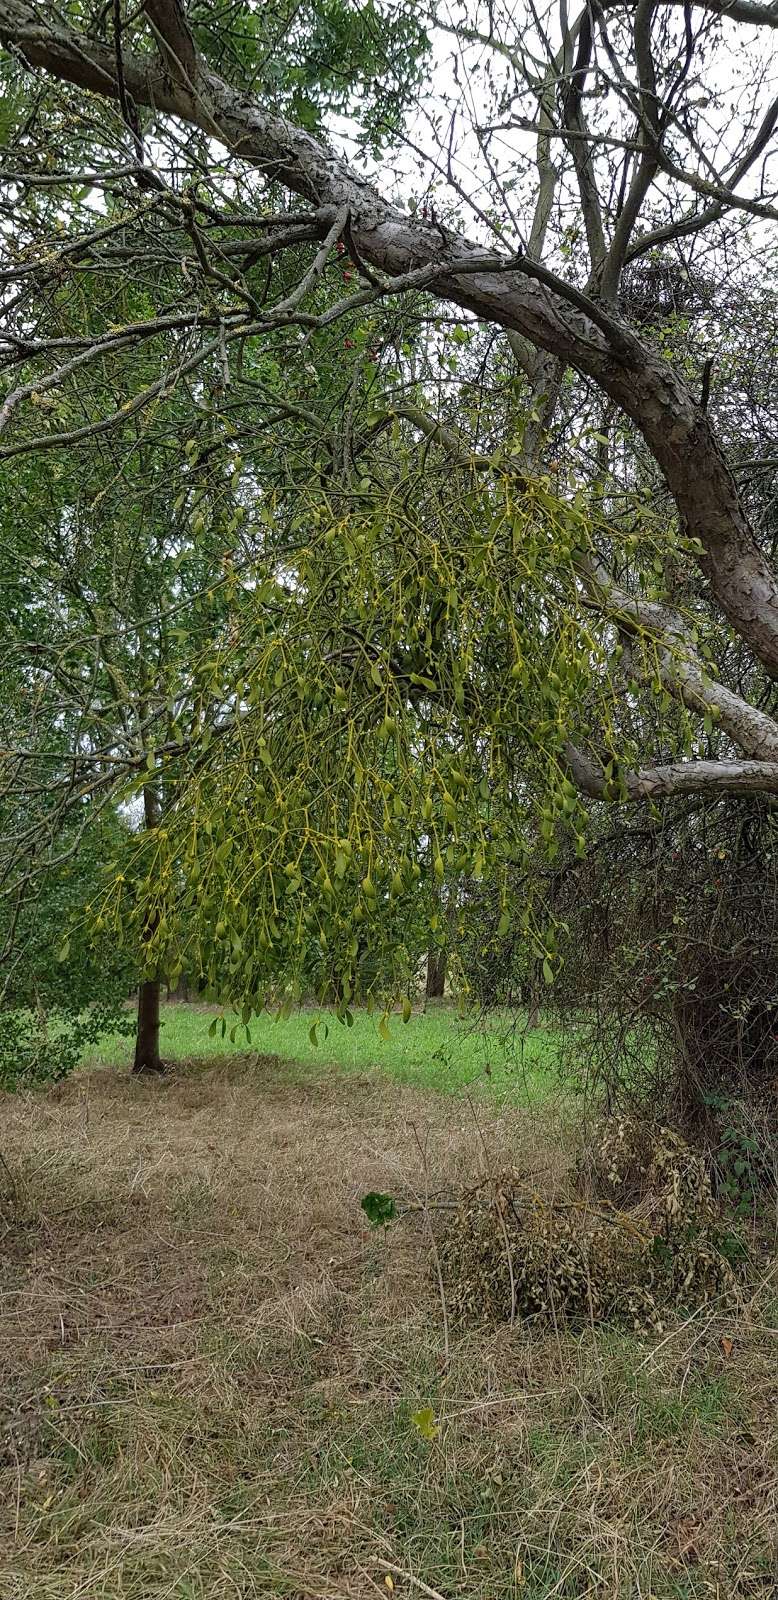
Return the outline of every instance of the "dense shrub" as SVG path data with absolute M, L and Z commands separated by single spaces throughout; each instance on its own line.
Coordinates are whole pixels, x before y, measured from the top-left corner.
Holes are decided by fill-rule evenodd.
M 577 1180 L 565 1197 L 545 1198 L 530 1190 L 517 1171 L 499 1172 L 487 1187 L 467 1196 L 442 1235 L 439 1250 L 449 1310 L 457 1317 L 493 1321 L 533 1318 L 576 1325 L 610 1321 L 660 1331 L 668 1311 L 688 1308 L 719 1295 L 734 1282 L 726 1245 L 731 1236 L 720 1227 L 709 1163 L 672 1130 L 619 1119 L 607 1122 L 576 1175 Z

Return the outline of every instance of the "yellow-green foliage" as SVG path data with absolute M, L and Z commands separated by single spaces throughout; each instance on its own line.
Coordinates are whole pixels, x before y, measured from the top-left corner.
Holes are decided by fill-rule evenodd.
M 231 571 L 219 589 L 220 629 L 195 671 L 194 717 L 149 764 L 167 773 L 166 818 L 139 849 L 132 881 L 110 888 L 103 913 L 120 937 L 142 938 L 149 968 L 200 975 L 219 994 L 250 1006 L 305 990 L 336 991 L 342 1006 L 376 993 L 397 993 L 408 981 L 410 913 L 422 918 L 421 945 L 438 924 L 440 891 L 451 878 L 491 876 L 505 905 L 500 934 L 511 924 L 529 940 L 550 982 L 559 960 L 554 937 L 530 904 L 516 914 L 507 901 L 508 872 L 538 833 L 553 856 L 562 827 L 584 847 L 585 812 L 565 769 L 564 745 L 572 730 L 585 738 L 592 712 L 614 796 L 624 751 L 613 730 L 613 685 L 604 667 L 613 641 L 580 602 L 578 569 L 600 535 L 582 497 L 511 473 L 439 472 L 403 453 L 398 437 L 379 476 L 332 500 L 319 487 L 300 490 L 291 526 L 269 499 L 253 511 L 265 555 L 247 582 Z

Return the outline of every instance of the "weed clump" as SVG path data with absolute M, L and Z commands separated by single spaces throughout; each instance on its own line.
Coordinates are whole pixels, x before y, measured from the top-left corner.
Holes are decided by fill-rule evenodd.
M 449 1309 L 459 1319 L 496 1322 L 532 1319 L 577 1325 L 611 1322 L 644 1331 L 662 1331 L 667 1315 L 718 1297 L 734 1284 L 732 1270 L 720 1246 L 717 1209 L 707 1159 L 693 1151 L 678 1133 L 666 1127 L 652 1128 L 633 1119 L 621 1118 L 606 1121 L 584 1161 L 580 1159 L 572 1171 L 569 1196 L 546 1198 L 531 1190 L 516 1169 L 503 1170 L 463 1200 L 440 1240 L 439 1251 Z

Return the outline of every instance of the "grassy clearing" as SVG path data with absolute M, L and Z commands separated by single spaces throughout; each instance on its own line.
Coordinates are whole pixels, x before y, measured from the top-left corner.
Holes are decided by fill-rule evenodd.
M 373 1234 L 364 1225 L 358 1198 L 371 1187 L 410 1195 L 476 1178 L 484 1158 L 510 1160 L 555 1185 L 565 1164 L 565 1132 L 553 1113 L 480 1106 L 478 1132 L 465 1102 L 370 1078 L 317 1078 L 271 1060 L 188 1065 L 160 1083 L 135 1082 L 112 1071 L 89 1073 L 44 1097 L 5 1099 L 3 1149 L 15 1186 L 2 1174 L 2 1482 L 0 1486 L 0 1595 L 11 1600 L 250 1600 L 368 1600 L 378 1593 L 466 1600 L 763 1600 L 778 1593 L 778 1446 L 775 1429 L 777 1315 L 766 1294 L 734 1318 L 713 1307 L 651 1342 L 611 1332 L 457 1331 L 445 1366 L 441 1315 L 422 1218 Z M 436 1437 L 424 1438 L 413 1416 L 429 1407 Z
M 253 1019 L 250 1025 L 251 1047 L 263 1054 L 276 1054 L 306 1067 L 314 1076 L 334 1066 L 346 1073 L 376 1072 L 398 1082 L 446 1092 L 480 1089 L 498 1099 L 522 1100 L 548 1089 L 559 1043 L 554 1031 L 538 1028 L 526 1033 L 521 1017 L 506 1014 L 483 1025 L 462 1021 L 453 1008 L 442 1007 L 414 1015 L 406 1025 L 398 1015 L 391 1019 L 388 1040 L 381 1037 L 378 1018 L 357 1010 L 351 1028 L 316 1011 L 304 1010 L 277 1021 L 267 1014 Z M 230 1018 L 226 1036 L 222 1038 L 220 1024 L 215 1037 L 209 1033 L 215 1014 L 207 1008 L 177 1003 L 162 1006 L 161 1050 L 166 1060 L 176 1061 L 236 1055 L 247 1048 L 244 1028 L 238 1027 L 236 1043 L 230 1040 Z M 100 1062 L 122 1064 L 131 1060 L 132 1047 L 126 1038 L 107 1038 L 99 1051 Z M 329 1031 L 319 1023 L 316 1046 L 309 1040 L 311 1026 L 321 1015 Z

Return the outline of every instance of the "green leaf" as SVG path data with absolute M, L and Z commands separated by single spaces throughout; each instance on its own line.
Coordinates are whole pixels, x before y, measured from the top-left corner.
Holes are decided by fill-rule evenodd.
M 298 92 L 294 95 L 293 106 L 295 120 L 304 128 L 310 131 L 316 131 L 320 123 L 320 111 L 316 103 L 305 94 Z
M 369 1192 L 363 1196 L 360 1205 L 372 1227 L 385 1226 L 398 1216 L 397 1207 L 393 1197 L 388 1194 L 380 1192 Z

